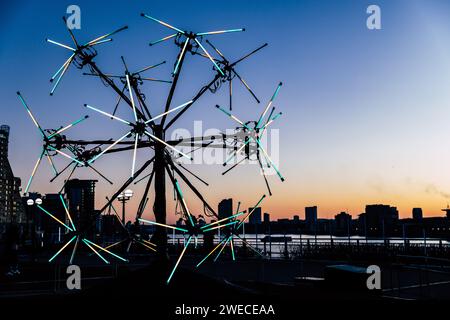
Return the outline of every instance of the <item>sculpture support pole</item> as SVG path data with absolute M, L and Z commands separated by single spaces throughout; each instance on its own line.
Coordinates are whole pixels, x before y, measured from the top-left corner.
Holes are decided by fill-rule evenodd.
M 155 146 L 154 178 L 155 183 L 154 186 L 155 193 L 154 208 L 155 221 L 162 224 L 166 224 L 166 203 L 165 158 L 164 151 L 165 153 L 165 146 L 160 143 L 156 143 Z M 166 228 L 158 226 L 156 226 L 156 230 L 153 236 L 152 242 L 158 245 L 158 252 L 162 258 L 167 257 L 167 237 Z M 164 141 L 164 131 L 161 125 L 154 125 L 154 135 Z

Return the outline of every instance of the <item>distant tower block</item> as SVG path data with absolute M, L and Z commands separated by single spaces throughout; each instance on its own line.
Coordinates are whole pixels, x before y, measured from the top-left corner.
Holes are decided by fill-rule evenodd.
M 224 199 L 221 201 L 220 202 L 218 206 L 218 211 L 219 219 L 221 219 L 226 218 L 232 216 L 233 212 L 233 201 L 230 197 L 230 199 Z
M 412 213 L 413 219 L 416 220 L 422 220 L 423 216 L 423 213 L 421 208 L 413 208 Z
M 440 210 L 446 212 L 446 217 L 450 219 L 450 209 L 448 204 L 446 209 L 445 209 Z

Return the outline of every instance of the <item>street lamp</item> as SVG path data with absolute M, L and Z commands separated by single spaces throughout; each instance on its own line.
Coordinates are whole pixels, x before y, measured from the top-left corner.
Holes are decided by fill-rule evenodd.
M 34 199 L 30 198 L 26 201 L 27 206 L 31 207 L 30 208 L 30 210 L 36 210 L 35 208 L 31 209 L 32 206 L 37 205 L 41 205 L 43 202 L 41 198 L 37 198 L 33 200 Z M 29 212 L 27 212 L 26 218 L 26 222 L 27 226 L 26 227 L 29 233 L 30 230 L 29 228 L 30 228 L 29 218 L 31 213 Z M 41 240 L 41 247 L 43 247 L 43 243 Z M 38 227 L 38 231 L 40 231 L 40 227 Z M 35 226 L 33 226 L 33 229 L 35 229 Z
M 37 198 L 34 200 L 30 198 L 29 198 L 26 203 L 27 203 L 28 206 L 33 206 L 34 204 L 39 205 L 43 204 L 42 203 L 42 199 L 41 198 Z
M 125 205 L 128 200 L 133 196 L 133 192 L 130 188 L 119 194 L 118 199 L 121 203 L 122 201 L 122 224 L 125 225 Z
M 27 200 L 27 206 L 31 206 L 36 204 L 40 205 L 42 204 L 42 200 L 41 198 L 37 198 L 33 200 L 33 198 L 32 200 L 31 198 Z

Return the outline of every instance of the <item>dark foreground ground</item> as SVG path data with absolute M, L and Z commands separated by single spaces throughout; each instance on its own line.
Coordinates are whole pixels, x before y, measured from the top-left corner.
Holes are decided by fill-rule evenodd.
M 208 262 L 198 268 L 194 266 L 199 260 L 186 256 L 171 282 L 167 285 L 166 280 L 174 262 L 165 263 L 145 256 L 135 258 L 133 264 L 119 264 L 105 265 L 93 263 L 92 257 L 79 262 L 82 272 L 82 290 L 69 291 L 66 286 L 66 265 L 50 264 L 46 262 L 22 263 L 22 274 L 14 278 L 0 277 L 0 310 L 11 310 L 19 315 L 30 312 L 39 318 L 52 315 L 72 315 L 79 314 L 89 316 L 95 314 L 102 316 L 124 312 L 128 315 L 160 315 L 156 319 L 205 319 L 202 315 L 176 315 L 177 308 L 193 306 L 200 307 L 209 306 L 211 310 L 206 319 L 294 319 L 293 315 L 312 313 L 322 317 L 326 315 L 336 317 L 362 317 L 356 310 L 364 309 L 371 315 L 388 313 L 393 308 L 400 308 L 403 313 L 425 308 L 433 310 L 450 301 L 450 270 L 445 266 L 434 264 L 382 264 L 382 290 L 365 290 L 356 279 L 341 277 L 330 281 L 324 280 L 327 265 L 349 264 L 349 261 L 303 260 L 298 261 L 243 259 L 234 262 L 226 259 L 216 263 Z M 241 305 L 258 305 L 250 314 L 236 315 L 220 314 L 223 305 Z M 261 308 L 268 310 L 271 305 L 276 313 L 265 315 Z

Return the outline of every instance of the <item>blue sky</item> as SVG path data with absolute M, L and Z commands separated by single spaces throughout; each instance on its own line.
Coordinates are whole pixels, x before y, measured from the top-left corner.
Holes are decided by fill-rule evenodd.
M 120 137 L 126 128 L 82 108 L 85 102 L 111 111 L 117 96 L 96 79 L 83 77 L 80 70 L 71 67 L 54 96 L 50 97 L 50 77 L 67 57 L 67 51 L 43 41 L 48 37 L 68 44 L 70 40 L 61 18 L 69 4 L 79 4 L 82 15 L 82 29 L 74 32 L 81 41 L 86 41 L 125 25 L 130 26 L 128 30 L 114 36 L 114 41 L 98 48 L 97 65 L 106 72 L 121 72 L 120 56 L 124 54 L 131 70 L 165 60 L 169 63 L 148 75 L 168 79 L 178 50 L 171 42 L 149 48 L 148 42 L 170 34 L 167 29 L 139 16 L 142 11 L 184 29 L 199 31 L 246 27 L 246 32 L 216 36 L 211 40 L 232 60 L 266 42 L 270 45 L 240 66 L 239 70 L 263 102 L 258 106 L 241 86 L 235 85 L 235 112 L 240 118 L 250 119 L 258 115 L 281 80 L 284 84 L 276 104 L 283 115 L 273 127 L 280 129 L 280 169 L 286 177 L 286 183 L 270 177 L 274 195 L 263 204 L 264 210 L 281 217 L 302 213 L 305 205 L 319 205 L 319 215 L 331 216 L 344 209 L 355 215 L 363 211 L 365 203 L 385 203 L 398 206 L 402 216 L 410 215 L 412 207 L 422 206 L 426 214 L 435 215 L 447 204 L 450 191 L 448 135 L 450 67 L 450 2 L 437 0 L 353 1 L 240 1 L 218 4 L 205 1 L 132 1 L 111 3 L 106 1 L 15 1 L 9 4 L 2 3 L 0 13 L 0 63 L 3 79 L 0 89 L 2 122 L 12 127 L 10 157 L 15 174 L 26 181 L 39 154 L 40 146 L 39 136 L 14 93 L 20 90 L 44 127 L 57 127 L 88 113 L 90 119 L 69 133 L 71 137 L 82 138 Z M 243 166 L 227 176 L 221 177 L 221 167 L 192 165 L 193 169 L 211 182 L 211 187 L 203 190 L 213 204 L 225 197 L 240 198 L 248 207 L 265 192 L 264 183 L 255 166 Z M 205 96 L 176 124 L 180 128 L 192 129 L 194 120 L 202 120 L 204 128 L 231 128 L 235 125 L 211 107 L 217 103 L 226 105 L 227 95 L 224 87 L 218 94 Z M 190 99 L 199 87 L 214 76 L 209 63 L 189 55 L 174 100 L 175 105 Z M 131 154 L 99 160 L 98 167 L 115 177 L 116 187 L 128 176 Z M 156 113 L 161 110 L 168 91 L 167 84 L 146 84 L 144 90 Z M 375 3 L 381 7 L 382 30 L 371 31 L 366 28 L 366 7 Z M 60 183 L 49 185 L 50 170 L 44 162 L 36 178 L 35 188 L 47 192 L 59 190 Z M 99 201 L 114 189 L 99 183 Z M 129 109 L 121 108 L 122 117 L 131 117 Z M 80 178 L 92 176 L 89 171 L 80 172 Z M 192 207 L 198 209 L 199 205 L 192 198 Z

